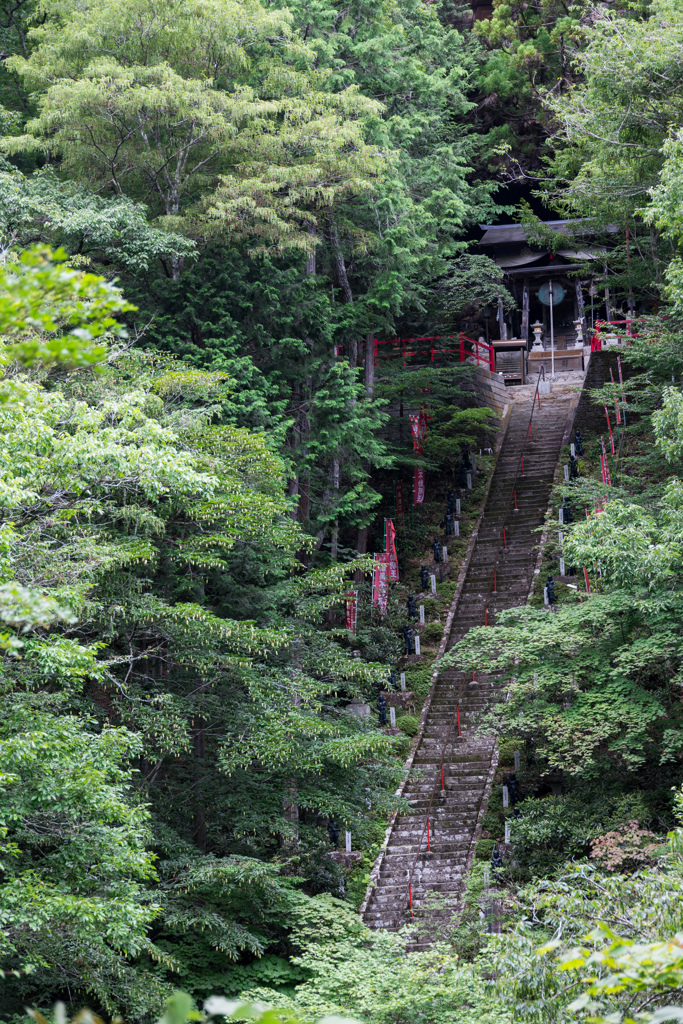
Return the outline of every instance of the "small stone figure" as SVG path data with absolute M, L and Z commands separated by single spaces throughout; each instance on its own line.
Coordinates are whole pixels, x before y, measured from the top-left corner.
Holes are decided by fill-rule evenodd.
M 576 457 L 570 454 L 569 461 L 570 466 L 569 471 L 570 479 L 577 479 L 579 475 L 578 466 L 578 461 Z
M 384 694 L 380 692 L 378 700 L 378 704 L 379 722 L 380 726 L 387 726 L 387 706 Z
M 556 601 L 555 586 L 555 582 L 551 574 L 549 572 L 547 579 L 546 587 L 547 591 L 548 601 L 549 605 L 553 605 Z
M 427 569 L 425 565 L 422 565 L 420 571 L 421 587 L 423 592 L 427 592 L 429 585 L 429 574 Z
M 335 821 L 331 821 L 328 825 L 328 832 L 330 839 L 331 844 L 336 850 L 338 847 L 340 833 L 340 829 Z
M 417 618 L 418 614 L 417 606 L 415 600 L 414 593 L 409 593 L 406 603 L 408 614 L 411 619 Z
M 442 559 L 442 547 L 440 539 L 435 535 L 432 547 L 433 547 L 434 559 L 435 563 L 440 563 Z
M 583 449 L 583 445 L 582 436 L 580 430 L 576 428 L 575 435 L 575 449 L 576 453 L 580 456 L 584 454 Z
M 491 857 L 491 864 L 494 870 L 499 869 L 503 867 L 503 860 L 497 846 L 494 846 Z
M 456 496 L 454 490 L 450 488 L 447 494 L 447 511 L 452 514 L 455 510 L 456 504 Z
M 515 774 L 511 774 L 507 782 L 510 802 L 513 807 L 520 799 L 520 790 L 518 781 Z
M 563 524 L 566 525 L 570 524 L 573 520 L 571 509 L 566 503 L 563 507 Z
M 466 470 L 469 471 L 472 469 L 472 464 L 470 458 L 469 451 L 470 450 L 466 449 L 463 455 L 463 464 Z
M 389 674 L 389 685 L 394 691 L 398 691 L 398 684 L 396 668 L 392 667 Z
M 408 656 L 414 653 L 414 633 L 410 625 L 406 625 L 403 629 L 403 633 L 405 646 L 405 655 Z
M 464 490 L 467 486 L 467 469 L 463 463 L 459 470 L 459 487 Z
M 453 515 L 449 512 L 447 512 L 445 518 L 445 532 L 447 536 L 454 535 Z

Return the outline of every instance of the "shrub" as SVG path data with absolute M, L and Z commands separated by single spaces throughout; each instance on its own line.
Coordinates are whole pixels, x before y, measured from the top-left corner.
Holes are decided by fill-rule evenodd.
M 496 846 L 495 840 L 491 839 L 480 839 L 475 846 L 475 859 L 480 860 L 490 860 L 495 844 Z
M 413 737 L 417 734 L 419 727 L 419 720 L 416 716 L 408 715 L 403 715 L 397 719 L 397 726 L 408 736 Z
M 425 640 L 430 643 L 439 643 L 443 636 L 443 624 L 439 621 L 431 622 L 426 625 L 423 635 Z

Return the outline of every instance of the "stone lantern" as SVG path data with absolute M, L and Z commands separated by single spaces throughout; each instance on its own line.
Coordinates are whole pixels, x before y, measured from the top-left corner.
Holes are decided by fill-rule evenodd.
M 584 341 L 583 340 L 583 318 L 578 318 L 573 321 L 576 334 L 576 340 L 573 347 L 579 349 L 583 348 Z
M 537 320 L 532 326 L 534 337 L 534 339 L 531 351 L 534 352 L 545 351 L 542 342 L 543 324 Z

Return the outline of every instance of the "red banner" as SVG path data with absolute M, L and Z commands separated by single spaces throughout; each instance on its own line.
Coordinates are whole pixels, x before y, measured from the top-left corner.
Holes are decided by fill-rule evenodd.
M 422 439 L 426 441 L 428 436 L 428 427 L 427 423 L 428 419 L 427 411 L 425 407 L 421 407 L 419 415 L 420 435 Z
M 420 504 L 424 502 L 425 494 L 425 473 L 423 467 L 415 467 L 414 474 L 414 505 Z
M 396 533 L 393 520 L 385 520 L 385 551 L 390 556 L 389 567 L 389 579 L 393 582 L 398 582 L 399 576 L 397 554 L 395 541 Z
M 381 554 L 375 554 L 374 559 L 376 564 L 373 573 L 372 603 L 378 605 L 380 610 L 381 615 L 385 615 L 387 610 L 388 594 L 388 581 L 390 556 L 386 552 Z
M 416 415 L 410 415 L 409 417 L 411 425 L 411 429 L 414 451 L 419 454 L 423 453 L 420 436 L 420 418 Z
M 346 628 L 355 636 L 356 632 L 357 618 L 357 591 L 354 591 L 346 593 Z
M 395 500 L 397 516 L 404 516 L 404 506 L 403 483 L 402 481 L 397 481 L 395 485 Z

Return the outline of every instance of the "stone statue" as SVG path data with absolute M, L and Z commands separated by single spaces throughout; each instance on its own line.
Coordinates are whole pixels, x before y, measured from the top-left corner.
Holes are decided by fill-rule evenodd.
M 432 547 L 433 547 L 434 559 L 435 563 L 440 563 L 442 560 L 442 547 L 440 539 L 435 535 Z
M 547 579 L 546 587 L 549 605 L 553 605 L 556 601 L 555 586 L 555 582 L 551 574 L 549 572 Z
M 455 512 L 456 502 L 456 496 L 454 490 L 450 487 L 447 494 L 447 511 L 451 513 Z
M 421 587 L 423 592 L 427 591 L 429 587 L 429 574 L 427 569 L 425 565 L 421 565 L 420 573 Z
M 406 603 L 408 614 L 410 618 L 417 618 L 418 614 L 417 606 L 415 600 L 414 593 L 409 593 Z
M 466 465 L 462 464 L 459 470 L 459 487 L 464 490 L 467 486 L 467 470 Z
M 406 625 L 403 629 L 403 633 L 405 646 L 405 655 L 408 656 L 414 654 L 414 632 L 410 625 Z
M 579 475 L 577 457 L 570 455 L 569 460 L 570 467 L 569 471 L 570 479 L 577 479 Z
M 384 694 L 380 692 L 378 700 L 378 704 L 379 722 L 380 726 L 387 726 L 387 706 Z
M 335 821 L 331 821 L 328 825 L 328 832 L 332 846 L 336 849 L 338 848 L 338 845 L 340 833 L 340 829 Z
M 575 435 L 575 442 L 574 440 L 576 454 L 580 456 L 584 454 L 582 436 L 580 430 L 576 428 Z
M 494 846 L 491 857 L 491 864 L 494 870 L 499 869 L 503 867 L 503 860 L 497 846 Z
M 454 535 L 453 515 L 449 512 L 447 512 L 445 518 L 445 532 L 447 536 Z

